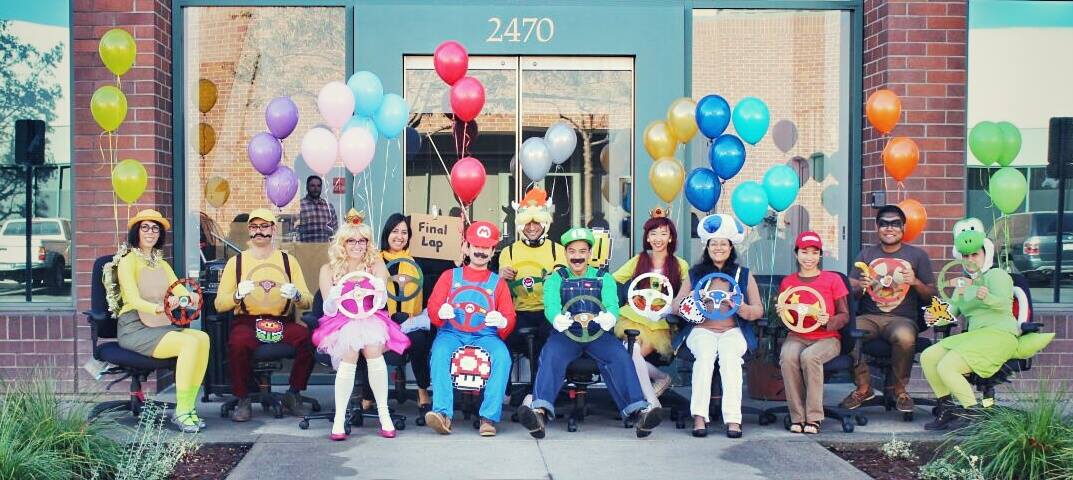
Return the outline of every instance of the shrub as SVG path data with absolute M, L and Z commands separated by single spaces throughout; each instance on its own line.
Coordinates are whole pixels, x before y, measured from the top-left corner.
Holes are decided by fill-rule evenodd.
M 156 480 L 168 478 L 180 460 L 187 455 L 197 450 L 199 446 L 194 435 L 180 433 L 171 439 L 167 427 L 168 419 L 164 406 L 160 403 L 149 401 L 144 406 L 141 413 L 138 428 L 122 462 L 116 468 L 115 480 Z
M 907 441 L 898 440 L 892 433 L 892 439 L 880 447 L 881 452 L 889 459 L 893 460 L 902 459 L 912 459 L 914 456 L 911 443 Z

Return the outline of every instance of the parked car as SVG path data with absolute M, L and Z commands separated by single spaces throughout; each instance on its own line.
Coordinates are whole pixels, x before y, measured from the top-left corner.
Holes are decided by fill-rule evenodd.
M 71 266 L 70 257 L 72 245 L 72 234 L 69 220 L 60 218 L 37 218 L 32 221 L 31 253 L 32 257 L 32 277 L 35 283 L 45 285 L 51 294 L 66 294 L 65 280 L 71 277 Z M 25 283 L 26 265 L 25 251 L 26 247 L 26 221 L 20 218 L 4 221 L 0 226 L 0 280 L 12 280 Z
M 1003 260 L 1008 250 L 1009 260 L 1015 271 L 1023 274 L 1033 283 L 1049 282 L 1057 266 L 1058 214 L 1054 211 L 1034 212 L 1016 213 L 997 219 L 988 236 L 995 243 L 996 257 L 996 265 Z M 1062 274 L 1073 274 L 1073 212 L 1066 212 L 1063 219 L 1062 248 Z M 1009 248 L 1005 250 L 1006 240 L 1005 228 L 1008 222 L 1009 228 Z

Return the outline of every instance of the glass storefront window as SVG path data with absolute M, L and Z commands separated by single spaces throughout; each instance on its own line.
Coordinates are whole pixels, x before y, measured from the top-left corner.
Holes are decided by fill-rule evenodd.
M 71 99 L 69 0 L 47 0 L 34 5 L 20 4 L 0 10 L 0 64 L 0 302 L 69 302 L 71 298 L 71 267 L 74 263 L 73 250 L 71 183 Z M 34 147 L 18 149 L 26 145 L 42 145 L 44 162 L 29 168 L 22 160 L 25 153 L 39 150 Z M 26 216 L 32 215 L 28 241 Z M 26 189 L 28 177 L 32 188 Z M 16 124 L 29 128 L 20 130 Z M 22 141 L 15 138 L 23 134 Z

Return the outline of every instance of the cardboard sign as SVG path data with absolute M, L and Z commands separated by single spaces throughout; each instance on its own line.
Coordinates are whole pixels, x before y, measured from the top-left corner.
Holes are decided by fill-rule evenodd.
M 461 258 L 461 247 L 463 240 L 463 224 L 461 218 L 448 216 L 433 216 L 421 214 L 412 214 L 411 219 L 412 238 L 410 244 L 410 253 L 415 257 L 456 261 Z
M 346 193 L 345 178 L 341 177 L 333 177 L 333 194 L 342 194 Z

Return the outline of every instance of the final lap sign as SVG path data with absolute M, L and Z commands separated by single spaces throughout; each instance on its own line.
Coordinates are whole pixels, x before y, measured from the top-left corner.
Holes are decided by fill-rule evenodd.
M 463 224 L 461 218 L 448 216 L 433 216 L 421 214 L 412 214 L 411 219 L 411 226 L 413 233 L 410 245 L 410 252 L 415 257 L 448 260 L 454 261 L 461 258 L 461 251 Z

